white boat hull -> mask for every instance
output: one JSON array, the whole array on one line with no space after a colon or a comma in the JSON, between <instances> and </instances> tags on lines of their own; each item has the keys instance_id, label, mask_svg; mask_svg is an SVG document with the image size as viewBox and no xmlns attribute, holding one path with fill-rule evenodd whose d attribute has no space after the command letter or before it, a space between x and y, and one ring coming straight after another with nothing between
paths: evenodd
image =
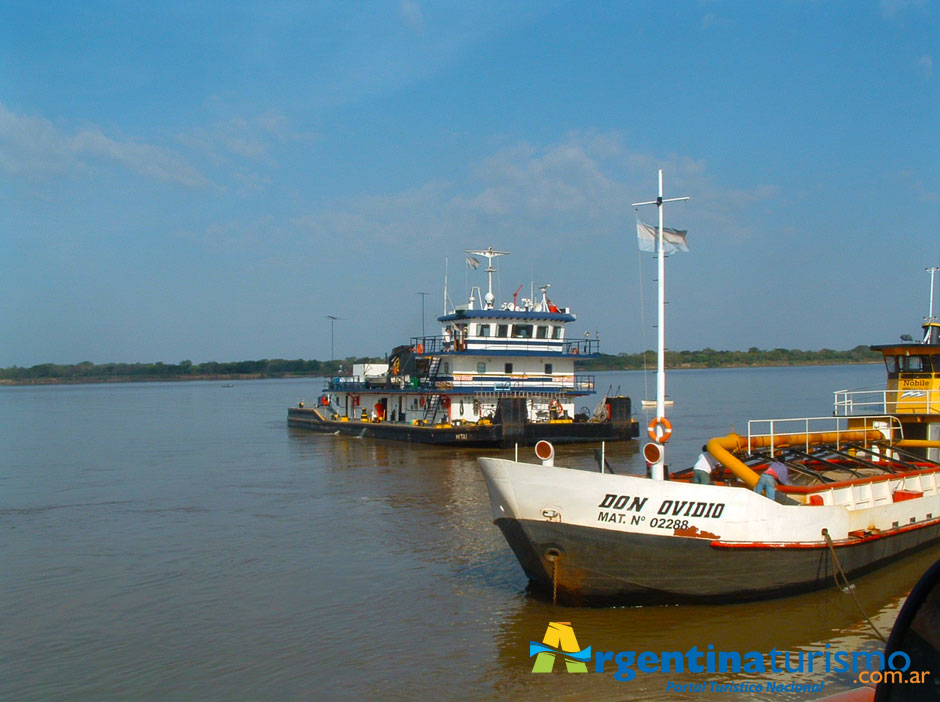
<instances>
[{"instance_id":1,"label":"white boat hull","mask_svg":"<svg viewBox=\"0 0 940 702\"><path fill-rule=\"evenodd\" d=\"M840 505L783 505L743 488L649 480L641 477L595 473L491 458L479 459L490 495L493 516L530 579L540 587L556 590L559 600L572 603L621 604L721 602L770 598L834 585L833 550L849 577L878 567L909 552L930 546L940 540L940 501L935 473L920 498L850 509ZM832 549L823 535L823 528L831 535Z\"/></svg>"}]
</instances>

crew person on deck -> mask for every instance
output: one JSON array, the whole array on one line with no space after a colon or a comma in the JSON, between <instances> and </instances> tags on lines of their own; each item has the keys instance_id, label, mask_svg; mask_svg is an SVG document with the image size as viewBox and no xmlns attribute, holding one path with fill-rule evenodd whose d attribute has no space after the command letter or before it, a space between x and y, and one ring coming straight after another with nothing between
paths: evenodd
<instances>
[{"instance_id":1,"label":"crew person on deck","mask_svg":"<svg viewBox=\"0 0 940 702\"><path fill-rule=\"evenodd\" d=\"M710 484L711 480L711 472L717 466L717 461L708 453L705 445L703 445L702 450L697 459L693 467L692 483L697 484Z\"/></svg>"},{"instance_id":2,"label":"crew person on deck","mask_svg":"<svg viewBox=\"0 0 940 702\"><path fill-rule=\"evenodd\" d=\"M775 499L777 483L784 484L788 484L788 468L781 461L773 461L761 475L754 489L758 494L762 494L770 499Z\"/></svg>"}]
</instances>

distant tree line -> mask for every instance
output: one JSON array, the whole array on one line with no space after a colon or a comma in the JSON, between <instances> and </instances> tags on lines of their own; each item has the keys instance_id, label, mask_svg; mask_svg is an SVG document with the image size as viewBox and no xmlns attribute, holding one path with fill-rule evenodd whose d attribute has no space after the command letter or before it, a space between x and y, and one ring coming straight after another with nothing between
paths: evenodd
<instances>
[{"instance_id":1,"label":"distant tree line","mask_svg":"<svg viewBox=\"0 0 940 702\"><path fill-rule=\"evenodd\" d=\"M882 359L882 354L863 345L844 351L825 349L814 351L778 348L764 351L753 346L746 351L720 351L709 348L700 350L666 351L665 364L667 368L712 368L727 367L865 363L878 362ZM655 350L632 354L621 353L616 355L603 354L597 359L579 361L578 367L585 370L632 370L657 367L657 356Z\"/></svg>"},{"instance_id":2,"label":"distant tree line","mask_svg":"<svg viewBox=\"0 0 940 702\"><path fill-rule=\"evenodd\" d=\"M269 359L250 361L194 363L186 359L177 364L157 363L115 363L95 364L87 361L69 365L47 363L26 368L17 366L0 369L0 383L102 382L245 378L273 378L307 376L328 376L351 371L353 363L377 363L385 359L374 357L349 358L334 361ZM808 351L785 349L761 350L753 346L746 351L719 351L709 348L696 351L666 351L666 368L702 368L858 363L879 362L883 356L864 345L845 351L830 350ZM653 350L635 354L601 354L599 359L577 360L579 370L634 370L656 367L656 354Z\"/></svg>"},{"instance_id":3,"label":"distant tree line","mask_svg":"<svg viewBox=\"0 0 940 702\"><path fill-rule=\"evenodd\" d=\"M250 361L194 363L188 359L176 364L159 362L153 363L115 363L95 364L87 361L76 364L42 364L29 367L13 367L0 369L0 381L16 383L51 382L91 382L165 380L213 378L273 378L297 376L325 376L338 374L341 370L351 371L353 363L378 362L382 359L365 357L361 358L349 358L335 361L268 359Z\"/></svg>"}]
</instances>

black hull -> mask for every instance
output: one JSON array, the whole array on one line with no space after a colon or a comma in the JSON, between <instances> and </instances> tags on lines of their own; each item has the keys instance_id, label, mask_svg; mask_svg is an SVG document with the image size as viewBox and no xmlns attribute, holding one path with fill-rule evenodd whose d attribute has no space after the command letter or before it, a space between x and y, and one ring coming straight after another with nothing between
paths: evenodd
<instances>
[{"instance_id":1,"label":"black hull","mask_svg":"<svg viewBox=\"0 0 940 702\"><path fill-rule=\"evenodd\" d=\"M510 447L515 444L532 445L543 439L558 444L604 441L620 441L638 437L639 431L637 422L620 425L610 422L548 423L530 423L512 426L496 423L489 425L467 425L443 428L386 422L380 423L348 421L344 422L324 419L316 409L293 407L288 409L288 426L328 433L339 433L352 436L440 445L449 445L476 448Z\"/></svg>"},{"instance_id":2,"label":"black hull","mask_svg":"<svg viewBox=\"0 0 940 702\"><path fill-rule=\"evenodd\" d=\"M799 548L773 547L739 548L714 546L709 539L635 534L542 521L523 521L506 518L495 520L536 588L552 593L554 577L559 602L578 605L714 603L729 603L780 597L834 586L832 554L827 547ZM837 547L835 551L848 577L857 576L940 541L940 524L936 523L873 540ZM560 554L554 565L545 554Z\"/></svg>"}]
</instances>

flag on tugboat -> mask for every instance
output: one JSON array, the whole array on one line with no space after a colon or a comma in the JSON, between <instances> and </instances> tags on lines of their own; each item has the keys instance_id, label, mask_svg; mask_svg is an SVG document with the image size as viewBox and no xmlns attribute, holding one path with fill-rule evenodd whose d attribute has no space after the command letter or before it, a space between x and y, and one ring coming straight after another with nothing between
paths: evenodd
<instances>
[{"instance_id":1,"label":"flag on tugboat","mask_svg":"<svg viewBox=\"0 0 940 702\"><path fill-rule=\"evenodd\" d=\"M466 260L467 264L470 268L477 269L481 262L477 259L471 256L467 256Z\"/></svg>"},{"instance_id":2,"label":"flag on tugboat","mask_svg":"<svg viewBox=\"0 0 940 702\"><path fill-rule=\"evenodd\" d=\"M680 230L663 227L663 252L668 255L677 251L689 251L686 241L687 230ZM658 228L641 222L637 219L637 232L639 248L642 251L657 252Z\"/></svg>"}]
</instances>

